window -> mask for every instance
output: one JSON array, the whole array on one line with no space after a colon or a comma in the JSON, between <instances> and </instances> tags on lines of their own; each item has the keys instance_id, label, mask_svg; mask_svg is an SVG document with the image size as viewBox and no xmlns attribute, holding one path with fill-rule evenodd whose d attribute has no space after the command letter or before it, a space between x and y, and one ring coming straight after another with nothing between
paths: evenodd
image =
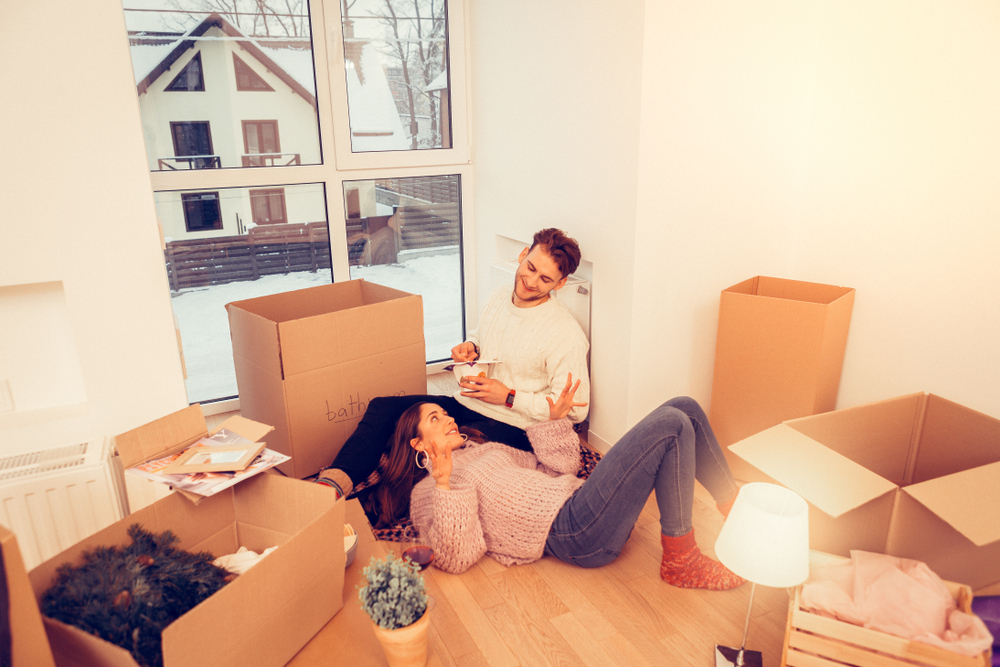
<instances>
[{"instance_id":1,"label":"window","mask_svg":"<svg viewBox=\"0 0 1000 667\"><path fill-rule=\"evenodd\" d=\"M185 225L188 232L196 232L221 229L222 223L218 192L183 194L182 199Z\"/></svg>"},{"instance_id":2,"label":"window","mask_svg":"<svg viewBox=\"0 0 1000 667\"><path fill-rule=\"evenodd\" d=\"M272 92L275 90L268 84L241 59L233 52L234 67L238 91L268 91Z\"/></svg>"},{"instance_id":3,"label":"window","mask_svg":"<svg viewBox=\"0 0 1000 667\"><path fill-rule=\"evenodd\" d=\"M181 71L166 87L166 91L204 91L205 89L202 67L201 54L197 53Z\"/></svg>"},{"instance_id":4,"label":"window","mask_svg":"<svg viewBox=\"0 0 1000 667\"><path fill-rule=\"evenodd\" d=\"M275 162L282 158L278 133L278 122L274 120L262 120L260 121L243 121L244 152L243 159L243 166L275 166ZM299 155L292 155L290 159L296 163Z\"/></svg>"},{"instance_id":5,"label":"window","mask_svg":"<svg viewBox=\"0 0 1000 667\"><path fill-rule=\"evenodd\" d=\"M258 225L287 223L284 189L249 190L253 223Z\"/></svg>"},{"instance_id":6,"label":"window","mask_svg":"<svg viewBox=\"0 0 1000 667\"><path fill-rule=\"evenodd\" d=\"M194 169L215 168L221 166L218 156L213 155L211 135L208 122L170 122L174 153L177 163L186 162L189 167Z\"/></svg>"},{"instance_id":7,"label":"window","mask_svg":"<svg viewBox=\"0 0 1000 667\"><path fill-rule=\"evenodd\" d=\"M448 110L449 104L447 48L448 36L447 3L443 0L439 2L368 0L356 0L345 4L342 25L347 98L350 121L351 151L358 152L433 149L451 146L451 125ZM378 104L388 91L395 103L396 113L378 113Z\"/></svg>"},{"instance_id":8,"label":"window","mask_svg":"<svg viewBox=\"0 0 1000 667\"><path fill-rule=\"evenodd\" d=\"M362 277L424 296L428 362L438 361L464 337L464 240L468 216L462 212L462 190L472 182L465 102L464 0L234 0L222 4L199 0L123 0L151 181L166 242L165 258L174 312L181 329L189 400L205 403L236 396L225 302ZM169 86L196 87L196 73L205 88L196 95L176 94ZM379 141L393 143L393 150L378 148Z\"/></svg>"}]
</instances>

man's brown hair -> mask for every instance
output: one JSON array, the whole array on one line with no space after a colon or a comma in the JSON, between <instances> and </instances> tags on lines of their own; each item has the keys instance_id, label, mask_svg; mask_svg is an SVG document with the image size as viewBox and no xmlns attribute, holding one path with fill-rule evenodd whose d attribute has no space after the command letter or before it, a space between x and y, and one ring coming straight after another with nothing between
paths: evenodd
<instances>
[{"instance_id":1,"label":"man's brown hair","mask_svg":"<svg viewBox=\"0 0 1000 667\"><path fill-rule=\"evenodd\" d=\"M530 250L538 245L542 245L547 253L555 262L564 278L568 277L578 268L581 257L581 251L576 240L565 235L560 229L548 228L535 233Z\"/></svg>"}]
</instances>

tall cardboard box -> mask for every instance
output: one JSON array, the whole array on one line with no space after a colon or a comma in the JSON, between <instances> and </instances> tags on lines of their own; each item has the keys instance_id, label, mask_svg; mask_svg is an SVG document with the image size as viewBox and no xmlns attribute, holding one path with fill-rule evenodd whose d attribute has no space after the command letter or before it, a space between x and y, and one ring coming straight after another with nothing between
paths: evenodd
<instances>
[{"instance_id":1,"label":"tall cardboard box","mask_svg":"<svg viewBox=\"0 0 1000 667\"><path fill-rule=\"evenodd\" d=\"M230 303L227 307L242 416L275 426L266 446L293 457L278 468L289 476L304 479L330 464L349 435L353 433L371 399L380 396L426 394L426 365L421 297L363 280L354 280Z\"/></svg>"},{"instance_id":2,"label":"tall cardboard box","mask_svg":"<svg viewBox=\"0 0 1000 667\"><path fill-rule=\"evenodd\" d=\"M724 449L733 443L783 421L835 409L855 292L850 288L761 276L757 276L723 290L721 294L710 412L710 421L718 440ZM744 471L740 460L726 453L735 476L742 479Z\"/></svg>"},{"instance_id":3,"label":"tall cardboard box","mask_svg":"<svg viewBox=\"0 0 1000 667\"><path fill-rule=\"evenodd\" d=\"M810 548L847 557L852 549L883 553L923 561L942 578L978 589L1000 580L1000 421L932 394L918 393L847 409L788 421L733 444L729 450L749 464L753 481L775 481L802 495L810 504Z\"/></svg>"},{"instance_id":4,"label":"tall cardboard box","mask_svg":"<svg viewBox=\"0 0 1000 667\"><path fill-rule=\"evenodd\" d=\"M37 603L26 572L15 534L5 527L0 526L0 665L10 665L14 667L55 667L54 661Z\"/></svg>"}]
</instances>

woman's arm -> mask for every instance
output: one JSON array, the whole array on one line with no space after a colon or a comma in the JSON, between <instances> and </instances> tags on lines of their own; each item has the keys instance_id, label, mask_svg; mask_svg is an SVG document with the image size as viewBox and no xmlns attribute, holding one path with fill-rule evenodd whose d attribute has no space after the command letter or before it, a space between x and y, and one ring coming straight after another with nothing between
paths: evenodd
<instances>
[{"instance_id":1,"label":"woman's arm","mask_svg":"<svg viewBox=\"0 0 1000 667\"><path fill-rule=\"evenodd\" d=\"M579 379L574 385L571 373L555 402L551 397L545 397L549 407L549 421L530 426L526 431L540 465L543 470L559 474L576 474L580 468L579 437L566 417L573 408L587 404L575 402L574 397L580 385Z\"/></svg>"},{"instance_id":2,"label":"woman's arm","mask_svg":"<svg viewBox=\"0 0 1000 667\"><path fill-rule=\"evenodd\" d=\"M457 485L447 490L435 487L432 479L427 478L416 486L411 495L411 515L420 535L420 539L434 550L434 565L447 572L458 574L468 569L486 553L486 546L478 514L477 494L474 488Z\"/></svg>"}]
</instances>

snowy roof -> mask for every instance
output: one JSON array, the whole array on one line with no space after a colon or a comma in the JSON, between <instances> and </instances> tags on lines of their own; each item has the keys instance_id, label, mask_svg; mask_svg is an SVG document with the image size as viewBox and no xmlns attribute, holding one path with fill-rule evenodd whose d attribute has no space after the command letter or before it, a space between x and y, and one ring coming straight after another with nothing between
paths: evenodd
<instances>
[{"instance_id":1,"label":"snowy roof","mask_svg":"<svg viewBox=\"0 0 1000 667\"><path fill-rule=\"evenodd\" d=\"M258 40L248 36L218 14L211 14L182 34L146 33L133 34L131 50L134 73L138 91L140 95L182 55L199 41L237 40L253 56L313 106L315 106L315 93L311 46L308 38L302 40L303 48L277 48L265 46ZM145 36L148 41L157 42L161 38L171 40L165 44L135 43ZM205 36L212 27L222 30L225 36Z\"/></svg>"},{"instance_id":2,"label":"snowy roof","mask_svg":"<svg viewBox=\"0 0 1000 667\"><path fill-rule=\"evenodd\" d=\"M360 56L346 59L348 97L350 113L352 150L356 152L403 150L409 149L409 141L394 100L377 50L370 42L354 42L360 46Z\"/></svg>"},{"instance_id":3,"label":"snowy roof","mask_svg":"<svg viewBox=\"0 0 1000 667\"><path fill-rule=\"evenodd\" d=\"M444 70L431 81L424 89L425 92L431 92L445 90L448 88L448 71Z\"/></svg>"}]
</instances>

